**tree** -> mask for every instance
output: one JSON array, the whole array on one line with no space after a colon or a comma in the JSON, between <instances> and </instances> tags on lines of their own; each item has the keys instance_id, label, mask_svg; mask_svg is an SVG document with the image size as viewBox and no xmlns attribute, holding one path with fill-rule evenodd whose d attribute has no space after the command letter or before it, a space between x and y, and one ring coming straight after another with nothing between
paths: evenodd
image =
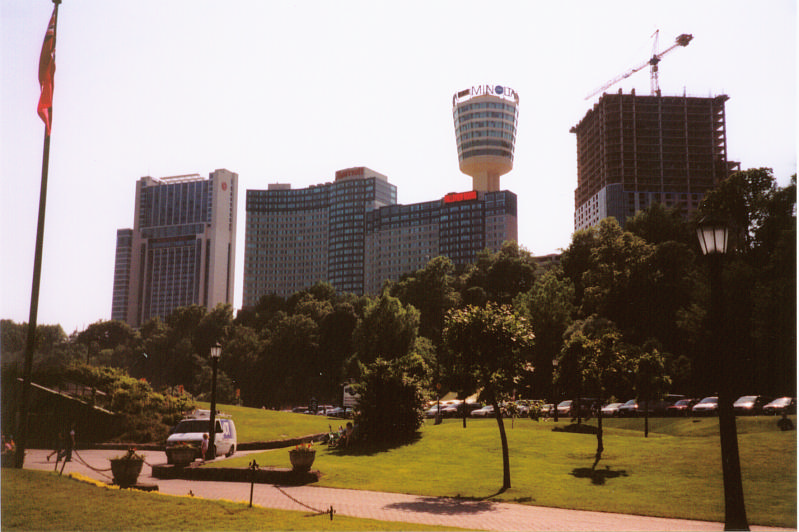
<instances>
[{"instance_id":1,"label":"tree","mask_svg":"<svg viewBox=\"0 0 799 532\"><path fill-rule=\"evenodd\" d=\"M404 276L397 282L390 285L390 294L396 297L405 304L413 305L420 313L419 335L430 339L436 343L440 343L446 312L458 304L458 295L453 286L454 267L450 259L446 257L435 257L424 268Z\"/></svg>"},{"instance_id":2,"label":"tree","mask_svg":"<svg viewBox=\"0 0 799 532\"><path fill-rule=\"evenodd\" d=\"M696 239L687 222L684 214L680 209L667 207L657 201L644 210L636 213L632 218L628 218L625 223L625 230L642 238L650 244L658 244L669 241L682 243L688 245L693 245Z\"/></svg>"},{"instance_id":3,"label":"tree","mask_svg":"<svg viewBox=\"0 0 799 532\"><path fill-rule=\"evenodd\" d=\"M570 328L563 346L562 356L571 360L562 364L565 369L572 365L579 373L580 388L586 392L596 396L600 406L609 393L624 377L628 365L627 348L623 345L621 334L613 323L606 319L595 316L576 322ZM600 408L597 414L597 447L593 469L599 462L604 450L602 413Z\"/></svg>"},{"instance_id":4,"label":"tree","mask_svg":"<svg viewBox=\"0 0 799 532\"><path fill-rule=\"evenodd\" d=\"M512 307L489 302L485 307L468 306L448 313L443 336L444 342L461 370L472 378L483 390L483 394L494 408L494 413L499 429L503 455L503 492L511 487L508 445L500 405L500 400L509 395L530 359L534 338L533 331L527 320L514 313Z\"/></svg>"},{"instance_id":5,"label":"tree","mask_svg":"<svg viewBox=\"0 0 799 532\"><path fill-rule=\"evenodd\" d=\"M498 252L484 250L477 255L476 263L467 269L458 281L463 299L472 303L480 303L473 298L477 293L468 294L471 289L478 288L484 290L487 300L502 304L511 304L512 300L519 294L529 291L534 282L537 271L537 265L530 252L520 246L514 241L506 241Z\"/></svg>"},{"instance_id":6,"label":"tree","mask_svg":"<svg viewBox=\"0 0 799 532\"><path fill-rule=\"evenodd\" d=\"M672 381L666 374L665 359L654 342L650 341L646 343L634 361L635 369L635 385L639 398L639 404L642 400L644 405L645 425L644 435L648 438L649 426L649 403L654 399L658 399Z\"/></svg>"},{"instance_id":7,"label":"tree","mask_svg":"<svg viewBox=\"0 0 799 532\"><path fill-rule=\"evenodd\" d=\"M419 322L419 311L410 305L403 305L400 300L384 292L378 299L371 302L365 310L364 315L355 328L353 341L358 360L363 364L368 364L379 358L394 360L408 354L414 348Z\"/></svg>"},{"instance_id":8,"label":"tree","mask_svg":"<svg viewBox=\"0 0 799 532\"><path fill-rule=\"evenodd\" d=\"M403 443L411 440L417 433L424 419L424 396L421 384L417 379L408 374L400 361L391 362L379 358L367 366L361 380L356 389L360 395L356 420L358 427L358 438L370 443L383 444Z\"/></svg>"},{"instance_id":9,"label":"tree","mask_svg":"<svg viewBox=\"0 0 799 532\"><path fill-rule=\"evenodd\" d=\"M536 333L536 340L534 348L534 370L533 392L551 397L551 384L553 380L553 361L557 358L562 346L564 333L574 317L576 310L574 303L574 286L570 279L561 276L559 270L551 269L537 279L533 287L529 292L519 295L514 301L514 306L522 315L528 319Z\"/></svg>"}]
</instances>

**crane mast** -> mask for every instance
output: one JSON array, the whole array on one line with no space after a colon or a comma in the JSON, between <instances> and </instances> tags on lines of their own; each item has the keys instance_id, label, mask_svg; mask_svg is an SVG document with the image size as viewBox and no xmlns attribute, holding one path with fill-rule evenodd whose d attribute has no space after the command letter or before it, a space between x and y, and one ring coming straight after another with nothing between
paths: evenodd
<instances>
[{"instance_id":1,"label":"crane mast","mask_svg":"<svg viewBox=\"0 0 799 532\"><path fill-rule=\"evenodd\" d=\"M627 78L648 66L650 67L650 87L652 96L660 92L658 77L658 65L662 58L677 47L686 47L694 37L690 34L682 34L677 37L673 45L658 53L657 50L657 45L659 30L654 33L654 38L652 57L645 62L615 77L590 93L585 99L589 99L597 94L602 92L622 80Z\"/></svg>"}]
</instances>

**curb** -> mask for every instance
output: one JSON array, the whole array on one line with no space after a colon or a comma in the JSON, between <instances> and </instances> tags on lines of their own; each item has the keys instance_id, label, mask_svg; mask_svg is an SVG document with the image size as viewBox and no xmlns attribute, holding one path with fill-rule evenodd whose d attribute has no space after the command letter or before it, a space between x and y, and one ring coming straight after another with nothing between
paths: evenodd
<instances>
[{"instance_id":1,"label":"curb","mask_svg":"<svg viewBox=\"0 0 799 532\"><path fill-rule=\"evenodd\" d=\"M323 441L328 433L319 433L283 440L277 440L258 442L244 442L237 445L236 450L264 450L282 448L294 446L312 441L316 442ZM164 451L166 447L162 444L144 443L96 443L88 444L85 448L89 449L106 450L127 450L131 448L136 448L137 450L158 451Z\"/></svg>"},{"instance_id":2,"label":"curb","mask_svg":"<svg viewBox=\"0 0 799 532\"><path fill-rule=\"evenodd\" d=\"M249 468L207 468L194 466L182 467L171 465L153 465L151 476L160 479L176 479L202 481L231 482L240 482L297 486L318 482L321 473L317 470L302 472L286 468L269 468L253 470Z\"/></svg>"}]
</instances>

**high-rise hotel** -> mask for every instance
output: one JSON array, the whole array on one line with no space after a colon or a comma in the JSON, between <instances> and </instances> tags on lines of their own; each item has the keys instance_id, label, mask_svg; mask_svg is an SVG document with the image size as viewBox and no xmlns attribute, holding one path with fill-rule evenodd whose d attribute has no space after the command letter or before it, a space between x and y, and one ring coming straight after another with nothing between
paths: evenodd
<instances>
[{"instance_id":1,"label":"high-rise hotel","mask_svg":"<svg viewBox=\"0 0 799 532\"><path fill-rule=\"evenodd\" d=\"M517 201L515 193L499 189L499 177L512 169L518 113L518 96L511 88L495 85L481 85L458 92L453 98L453 114L460 169L474 180L472 190L448 194L436 200L408 205L397 205L397 187L384 175L365 167L357 167L336 171L334 181L301 189L293 189L287 184L270 184L266 190L247 190L243 306L252 307L265 295L274 294L286 297L319 281L327 281L338 290L357 294L378 293L386 280L396 280L403 274L424 267L429 260L440 255L448 256L456 266L466 266L483 249L499 249L505 240L517 240Z\"/></svg>"},{"instance_id":2,"label":"high-rise hotel","mask_svg":"<svg viewBox=\"0 0 799 532\"><path fill-rule=\"evenodd\" d=\"M151 318L168 316L175 308L195 304L212 308L221 303L233 303L238 174L221 169L211 173L207 179L195 174L160 178L142 177L136 184L133 229L118 229L117 234L116 257L111 319L123 321L136 328Z\"/></svg>"}]
</instances>

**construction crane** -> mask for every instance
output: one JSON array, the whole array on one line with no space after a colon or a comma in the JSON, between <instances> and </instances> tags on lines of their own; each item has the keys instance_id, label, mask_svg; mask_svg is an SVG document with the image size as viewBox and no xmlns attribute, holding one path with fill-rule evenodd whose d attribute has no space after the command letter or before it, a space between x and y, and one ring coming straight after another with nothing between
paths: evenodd
<instances>
[{"instance_id":1,"label":"construction crane","mask_svg":"<svg viewBox=\"0 0 799 532\"><path fill-rule=\"evenodd\" d=\"M589 94L585 99L588 100L597 94L602 92L618 82L629 77L633 74L643 69L648 65L650 66L650 76L651 94L655 95L659 93L658 72L658 64L665 55L679 46L686 47L693 38L692 34L681 34L675 39L675 43L666 49L658 53L657 46L659 30L655 30L652 57L642 64L614 78Z\"/></svg>"}]
</instances>

